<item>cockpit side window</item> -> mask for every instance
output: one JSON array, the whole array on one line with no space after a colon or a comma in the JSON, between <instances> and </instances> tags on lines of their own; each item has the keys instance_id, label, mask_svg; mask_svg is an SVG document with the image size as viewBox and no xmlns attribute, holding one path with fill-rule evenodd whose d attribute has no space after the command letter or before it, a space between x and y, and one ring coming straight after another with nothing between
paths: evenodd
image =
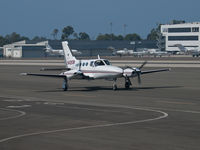
<instances>
[{"instance_id":1,"label":"cockpit side window","mask_svg":"<svg viewBox=\"0 0 200 150\"><path fill-rule=\"evenodd\" d=\"M105 65L103 61L102 60L99 60L95 61L94 65L95 63L95 66L104 66Z\"/></svg>"},{"instance_id":2,"label":"cockpit side window","mask_svg":"<svg viewBox=\"0 0 200 150\"><path fill-rule=\"evenodd\" d=\"M94 61L91 61L90 64L91 68L93 65Z\"/></svg>"},{"instance_id":3,"label":"cockpit side window","mask_svg":"<svg viewBox=\"0 0 200 150\"><path fill-rule=\"evenodd\" d=\"M109 61L108 60L104 60L104 61L106 65L111 65Z\"/></svg>"}]
</instances>

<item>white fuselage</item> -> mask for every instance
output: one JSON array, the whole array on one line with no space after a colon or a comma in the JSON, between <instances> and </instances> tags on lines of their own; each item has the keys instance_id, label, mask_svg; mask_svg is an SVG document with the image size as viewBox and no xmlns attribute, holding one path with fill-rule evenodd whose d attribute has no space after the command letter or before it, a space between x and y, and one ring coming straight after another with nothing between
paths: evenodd
<instances>
[{"instance_id":1,"label":"white fuselage","mask_svg":"<svg viewBox=\"0 0 200 150\"><path fill-rule=\"evenodd\" d=\"M64 72L63 74L67 76L68 79L77 78L78 74L77 72L79 72L85 76L90 78L93 79L114 79L118 77L122 76L123 72L123 69L120 68L115 66L110 65L110 64L107 60L99 59L94 59L90 60L78 60L74 62L74 66L76 66L71 70ZM106 64L105 62L106 60Z\"/></svg>"}]
</instances>

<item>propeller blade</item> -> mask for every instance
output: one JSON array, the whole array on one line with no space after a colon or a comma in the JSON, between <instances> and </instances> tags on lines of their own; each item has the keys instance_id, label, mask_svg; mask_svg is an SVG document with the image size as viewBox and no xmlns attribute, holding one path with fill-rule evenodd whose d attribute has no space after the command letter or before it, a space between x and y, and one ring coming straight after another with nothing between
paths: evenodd
<instances>
[{"instance_id":1,"label":"propeller blade","mask_svg":"<svg viewBox=\"0 0 200 150\"><path fill-rule=\"evenodd\" d=\"M143 62L143 64L138 68L141 69L147 64L147 61Z\"/></svg>"},{"instance_id":2,"label":"propeller blade","mask_svg":"<svg viewBox=\"0 0 200 150\"><path fill-rule=\"evenodd\" d=\"M141 78L139 73L138 76L138 84L141 84Z\"/></svg>"}]
</instances>

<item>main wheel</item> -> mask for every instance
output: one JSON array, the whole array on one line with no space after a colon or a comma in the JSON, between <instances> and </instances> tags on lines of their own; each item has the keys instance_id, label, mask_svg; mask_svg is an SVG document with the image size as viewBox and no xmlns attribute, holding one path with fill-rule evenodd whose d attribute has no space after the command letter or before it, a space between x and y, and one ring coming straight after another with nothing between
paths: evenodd
<instances>
[{"instance_id":1,"label":"main wheel","mask_svg":"<svg viewBox=\"0 0 200 150\"><path fill-rule=\"evenodd\" d=\"M67 91L68 89L68 83L64 80L62 87L64 91Z\"/></svg>"},{"instance_id":2,"label":"main wheel","mask_svg":"<svg viewBox=\"0 0 200 150\"><path fill-rule=\"evenodd\" d=\"M129 82L125 82L125 88L128 89L130 88L130 86Z\"/></svg>"},{"instance_id":3,"label":"main wheel","mask_svg":"<svg viewBox=\"0 0 200 150\"><path fill-rule=\"evenodd\" d=\"M117 85L115 84L113 84L113 90L116 91L117 89Z\"/></svg>"}]
</instances>

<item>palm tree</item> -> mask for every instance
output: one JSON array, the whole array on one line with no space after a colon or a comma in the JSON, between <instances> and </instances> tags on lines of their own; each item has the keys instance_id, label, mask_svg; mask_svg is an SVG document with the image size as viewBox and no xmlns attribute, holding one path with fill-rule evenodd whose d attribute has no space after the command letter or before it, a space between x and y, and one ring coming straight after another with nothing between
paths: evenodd
<instances>
[{"instance_id":1,"label":"palm tree","mask_svg":"<svg viewBox=\"0 0 200 150\"><path fill-rule=\"evenodd\" d=\"M59 31L59 30L55 28L52 33L53 38L56 39L57 39L57 35Z\"/></svg>"}]
</instances>

